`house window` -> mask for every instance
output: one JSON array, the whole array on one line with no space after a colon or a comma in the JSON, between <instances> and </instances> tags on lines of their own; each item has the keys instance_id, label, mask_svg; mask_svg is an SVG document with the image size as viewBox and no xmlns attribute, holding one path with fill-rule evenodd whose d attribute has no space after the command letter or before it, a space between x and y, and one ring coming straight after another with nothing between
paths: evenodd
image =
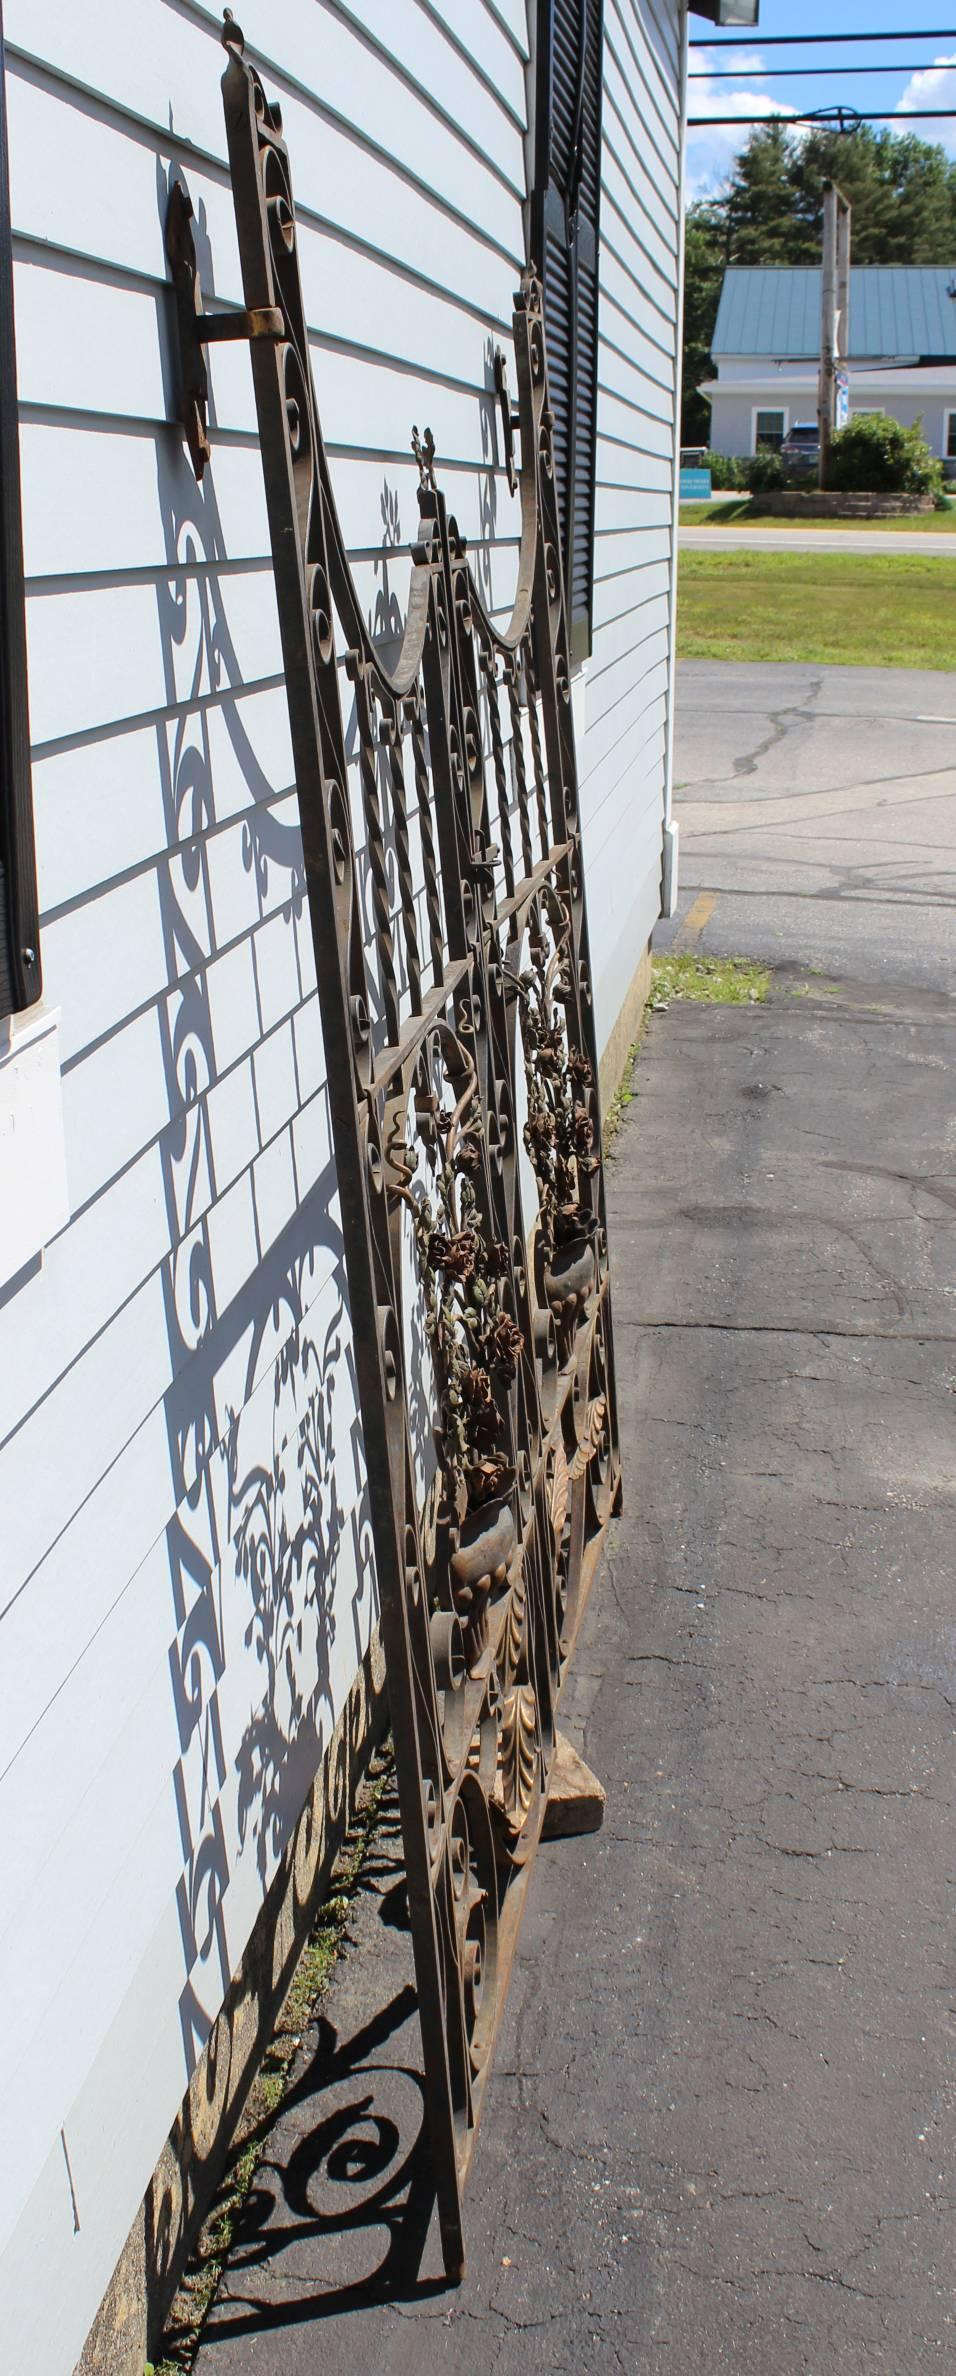
<instances>
[{"instance_id":1,"label":"house window","mask_svg":"<svg viewBox=\"0 0 956 2376\"><path fill-rule=\"evenodd\" d=\"M950 409L945 416L945 427L944 454L946 459L956 459L956 411Z\"/></svg>"},{"instance_id":2,"label":"house window","mask_svg":"<svg viewBox=\"0 0 956 2376\"><path fill-rule=\"evenodd\" d=\"M783 410L757 410L755 414L754 429L754 451L778 451L783 441L786 427L786 418Z\"/></svg>"},{"instance_id":3,"label":"house window","mask_svg":"<svg viewBox=\"0 0 956 2376\"><path fill-rule=\"evenodd\" d=\"M0 1019L36 1003L41 993L37 897L30 772L13 289L2 12L0 6Z\"/></svg>"},{"instance_id":4,"label":"house window","mask_svg":"<svg viewBox=\"0 0 956 2376\"><path fill-rule=\"evenodd\" d=\"M591 646L597 383L598 245L603 26L601 0L538 0L533 184L531 202L531 254L542 275L551 403L554 416L554 453L572 662L586 658Z\"/></svg>"}]
</instances>

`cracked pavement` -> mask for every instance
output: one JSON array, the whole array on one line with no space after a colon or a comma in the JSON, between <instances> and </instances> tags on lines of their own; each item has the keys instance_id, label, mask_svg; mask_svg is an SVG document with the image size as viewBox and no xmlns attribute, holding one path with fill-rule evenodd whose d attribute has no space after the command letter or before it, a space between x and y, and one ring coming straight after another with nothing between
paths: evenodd
<instances>
[{"instance_id":1,"label":"cracked pavement","mask_svg":"<svg viewBox=\"0 0 956 2376\"><path fill-rule=\"evenodd\" d=\"M829 970L872 987L883 980L939 990L956 980L956 675L925 671L749 665L686 660L679 665L674 810L680 822L680 913L673 926L659 928L656 940L666 947L702 886L719 894L704 945L715 954L737 954Z\"/></svg>"},{"instance_id":2,"label":"cracked pavement","mask_svg":"<svg viewBox=\"0 0 956 2376\"><path fill-rule=\"evenodd\" d=\"M732 945L781 965L768 1005L738 1009L676 1005L652 1018L609 1174L625 1498L583 1627L561 1719L608 1789L603 1833L546 1846L537 1859L466 2204L469 2268L459 2291L444 2287L428 2215L417 2038L394 1813L387 1816L319 2022L304 2038L291 2097L275 2124L197 2362L198 2376L290 2376L299 2370L437 2376L473 2353L494 2376L685 2376L696 2367L743 2376L916 2376L952 2360L956 2338L956 1931L956 1599L956 1376L954 1012L939 908L917 896L925 855L894 842L894 882L833 930L826 983L803 972L804 897L782 921L772 876L835 866L811 815L790 820L786 849L767 852L763 808L840 779L842 744L828 757L830 718L855 720L856 784L883 775L895 732L867 686L794 687L792 670L686 674L680 773L694 775L679 933L696 885L716 885L708 834L727 797L755 808L734 830L752 930ZM845 868L882 865L879 821L866 809ZM940 869L956 834L956 784L935 847ZM904 879L908 895L887 942L884 911ZM856 908L859 874L849 874L835 910ZM723 892L702 944L721 947ZM762 717L752 715L755 674L769 678ZM801 765L785 752L800 737L817 753Z\"/></svg>"}]
</instances>

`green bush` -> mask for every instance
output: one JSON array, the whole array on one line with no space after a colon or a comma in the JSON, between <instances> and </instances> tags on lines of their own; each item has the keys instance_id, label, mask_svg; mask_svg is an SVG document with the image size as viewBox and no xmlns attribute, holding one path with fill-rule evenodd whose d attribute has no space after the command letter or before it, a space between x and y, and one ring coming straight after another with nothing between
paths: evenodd
<instances>
[{"instance_id":1,"label":"green bush","mask_svg":"<svg viewBox=\"0 0 956 2376\"><path fill-rule=\"evenodd\" d=\"M717 491L728 491L742 489L746 484L745 465L735 457L729 457L711 452L704 456L704 467L710 468L712 487Z\"/></svg>"},{"instance_id":2,"label":"green bush","mask_svg":"<svg viewBox=\"0 0 956 2376\"><path fill-rule=\"evenodd\" d=\"M923 436L921 420L907 428L882 412L858 417L837 433L832 442L827 484L836 491L869 493L900 492L939 494L942 484L942 466L932 456Z\"/></svg>"},{"instance_id":3,"label":"green bush","mask_svg":"<svg viewBox=\"0 0 956 2376\"><path fill-rule=\"evenodd\" d=\"M761 450L745 464L746 482L752 493L763 494L782 491L789 485L789 474L778 452Z\"/></svg>"}]
</instances>

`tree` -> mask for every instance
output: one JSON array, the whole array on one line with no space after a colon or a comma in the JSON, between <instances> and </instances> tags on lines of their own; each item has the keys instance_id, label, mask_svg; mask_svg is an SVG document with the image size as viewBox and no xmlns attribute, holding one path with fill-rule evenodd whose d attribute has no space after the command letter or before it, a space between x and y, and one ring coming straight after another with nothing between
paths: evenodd
<instances>
[{"instance_id":1,"label":"tree","mask_svg":"<svg viewBox=\"0 0 956 2376\"><path fill-rule=\"evenodd\" d=\"M707 434L708 409L696 390L711 369L710 348L724 268L730 264L765 266L816 264L820 261L824 181L834 179L853 206L852 251L856 264L956 265L956 164L936 145L911 134L863 125L844 135L821 128L797 136L779 119L754 129L728 183L717 198L690 206L686 218L682 437L686 443L702 442Z\"/></svg>"},{"instance_id":2,"label":"tree","mask_svg":"<svg viewBox=\"0 0 956 2376\"><path fill-rule=\"evenodd\" d=\"M683 370L682 443L691 445L706 444L709 434L709 405L697 392L700 382L711 370L710 345L726 261L725 229L712 210L702 204L688 210L685 228L683 322Z\"/></svg>"},{"instance_id":3,"label":"tree","mask_svg":"<svg viewBox=\"0 0 956 2376\"><path fill-rule=\"evenodd\" d=\"M792 142L780 119L754 129L723 198L717 201L712 211L723 218L727 263L769 267L806 261L804 250L810 243L805 226L796 219Z\"/></svg>"}]
</instances>

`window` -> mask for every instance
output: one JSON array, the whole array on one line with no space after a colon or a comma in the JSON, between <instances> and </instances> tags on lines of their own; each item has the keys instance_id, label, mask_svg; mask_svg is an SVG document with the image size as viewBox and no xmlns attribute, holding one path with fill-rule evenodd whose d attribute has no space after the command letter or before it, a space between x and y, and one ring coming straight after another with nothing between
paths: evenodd
<instances>
[{"instance_id":1,"label":"window","mask_svg":"<svg viewBox=\"0 0 956 2376\"><path fill-rule=\"evenodd\" d=\"M0 1019L35 1003L41 992L36 879L30 773L13 290L2 13L0 0Z\"/></svg>"},{"instance_id":2,"label":"window","mask_svg":"<svg viewBox=\"0 0 956 2376\"><path fill-rule=\"evenodd\" d=\"M602 69L602 0L538 0L533 190L531 209L531 254L542 276L554 435L555 472L562 537L572 663L586 657L591 647L597 379L598 243Z\"/></svg>"},{"instance_id":3,"label":"window","mask_svg":"<svg viewBox=\"0 0 956 2376\"><path fill-rule=\"evenodd\" d=\"M956 411L950 410L945 417L944 455L946 459L956 459Z\"/></svg>"},{"instance_id":4,"label":"window","mask_svg":"<svg viewBox=\"0 0 956 2376\"><path fill-rule=\"evenodd\" d=\"M778 451L783 441L786 429L786 416L783 410L757 410L754 419L754 451Z\"/></svg>"}]
</instances>

